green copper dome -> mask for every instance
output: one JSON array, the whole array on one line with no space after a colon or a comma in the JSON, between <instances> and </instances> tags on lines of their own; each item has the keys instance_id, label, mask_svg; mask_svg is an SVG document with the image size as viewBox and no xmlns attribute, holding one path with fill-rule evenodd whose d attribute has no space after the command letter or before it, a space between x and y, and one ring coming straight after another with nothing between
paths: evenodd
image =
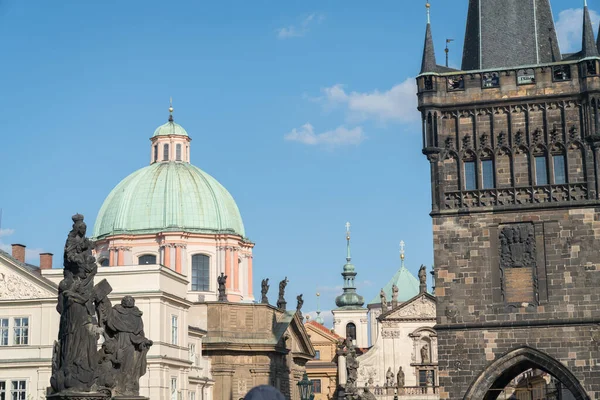
<instances>
[{"instance_id":1,"label":"green copper dome","mask_svg":"<svg viewBox=\"0 0 600 400\"><path fill-rule=\"evenodd\" d=\"M171 135L189 136L188 135L187 131L180 125L171 120L165 124L160 126L154 131L153 137Z\"/></svg>"},{"instance_id":2,"label":"green copper dome","mask_svg":"<svg viewBox=\"0 0 600 400\"><path fill-rule=\"evenodd\" d=\"M105 200L100 210L94 226L94 238L100 238L116 234L134 234L155 233L169 231L183 231L195 233L230 233L245 236L244 226L237 205L228 191L214 178L191 164L179 162L160 162L143 168L133 173L121 181L111 192ZM174 128L187 135L184 129L172 122L158 128L154 135L162 135L162 130L166 125L173 124Z\"/></svg>"}]
</instances>

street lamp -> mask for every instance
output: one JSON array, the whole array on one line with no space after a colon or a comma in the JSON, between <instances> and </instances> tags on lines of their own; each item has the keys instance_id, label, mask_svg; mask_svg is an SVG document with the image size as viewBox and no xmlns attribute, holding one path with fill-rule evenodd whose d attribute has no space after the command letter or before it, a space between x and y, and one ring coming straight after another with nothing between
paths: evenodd
<instances>
[{"instance_id":1,"label":"street lamp","mask_svg":"<svg viewBox=\"0 0 600 400\"><path fill-rule=\"evenodd\" d=\"M306 372L305 371L302 380L298 382L298 384L300 395L300 399L303 400L310 400L314 399L313 390L313 381L309 380Z\"/></svg>"}]
</instances>

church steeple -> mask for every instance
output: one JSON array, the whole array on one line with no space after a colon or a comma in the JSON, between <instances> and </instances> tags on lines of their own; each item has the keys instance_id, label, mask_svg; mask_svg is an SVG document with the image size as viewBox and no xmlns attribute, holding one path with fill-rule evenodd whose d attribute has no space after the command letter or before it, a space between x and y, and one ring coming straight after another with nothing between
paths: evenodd
<instances>
[{"instance_id":1,"label":"church steeple","mask_svg":"<svg viewBox=\"0 0 600 400\"><path fill-rule=\"evenodd\" d=\"M434 72L437 66L431 30L430 15L430 4L428 3L426 4L427 12L427 21L425 38L423 54L420 74L430 72Z\"/></svg>"},{"instance_id":2,"label":"church steeple","mask_svg":"<svg viewBox=\"0 0 600 400\"><path fill-rule=\"evenodd\" d=\"M462 70L473 70L497 68L506 68L562 61L549 0L469 0L469 5L462 65Z\"/></svg>"},{"instance_id":3,"label":"church steeple","mask_svg":"<svg viewBox=\"0 0 600 400\"><path fill-rule=\"evenodd\" d=\"M599 51L594 42L594 36L591 18L590 15L587 3L587 0L584 0L583 23L582 46L581 58L594 57L600 57Z\"/></svg>"},{"instance_id":4,"label":"church steeple","mask_svg":"<svg viewBox=\"0 0 600 400\"><path fill-rule=\"evenodd\" d=\"M350 237L350 225L349 221L346 225L346 230L347 250L346 263L343 268L342 276L344 279L344 284L343 289L344 293L336 298L336 305L341 308L361 308L364 303L364 298L356 293L355 280L356 274L355 267L351 262Z\"/></svg>"}]
</instances>

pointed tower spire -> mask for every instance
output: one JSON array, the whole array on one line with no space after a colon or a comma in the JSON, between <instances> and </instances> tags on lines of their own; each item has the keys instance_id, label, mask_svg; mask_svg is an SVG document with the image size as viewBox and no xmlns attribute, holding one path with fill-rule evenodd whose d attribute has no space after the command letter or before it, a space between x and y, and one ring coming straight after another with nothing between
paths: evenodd
<instances>
[{"instance_id":1,"label":"pointed tower spire","mask_svg":"<svg viewBox=\"0 0 600 400\"><path fill-rule=\"evenodd\" d=\"M549 0L469 0L469 5L463 52L462 71L497 68L506 68L562 61Z\"/></svg>"},{"instance_id":2,"label":"pointed tower spire","mask_svg":"<svg viewBox=\"0 0 600 400\"><path fill-rule=\"evenodd\" d=\"M592 57L600 57L599 51L594 42L594 34L590 15L589 10L587 4L587 0L584 0L583 23L582 46L581 58Z\"/></svg>"},{"instance_id":3,"label":"pointed tower spire","mask_svg":"<svg viewBox=\"0 0 600 400\"><path fill-rule=\"evenodd\" d=\"M430 14L430 3L426 3L427 15L427 22L425 38L421 69L420 74L431 72L435 72L437 66L432 35L431 31Z\"/></svg>"},{"instance_id":4,"label":"pointed tower spire","mask_svg":"<svg viewBox=\"0 0 600 400\"><path fill-rule=\"evenodd\" d=\"M356 293L355 280L356 275L355 266L351 263L350 240L350 224L348 221L345 226L346 228L347 252L346 259L346 263L343 268L342 276L344 279L343 294L336 298L336 305L341 308L361 308L364 303L364 298Z\"/></svg>"}]
</instances>

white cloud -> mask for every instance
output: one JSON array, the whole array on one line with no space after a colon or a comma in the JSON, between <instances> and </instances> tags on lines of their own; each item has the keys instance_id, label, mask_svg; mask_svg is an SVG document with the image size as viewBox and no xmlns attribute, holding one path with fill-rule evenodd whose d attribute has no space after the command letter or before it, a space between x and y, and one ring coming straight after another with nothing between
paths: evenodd
<instances>
[{"instance_id":1,"label":"white cloud","mask_svg":"<svg viewBox=\"0 0 600 400\"><path fill-rule=\"evenodd\" d=\"M317 134L314 132L314 128L310 123L306 123L301 127L297 129L295 128L284 136L285 140L299 142L308 145L324 145L330 147L335 147L347 145L359 145L366 137L361 126L350 129L343 126L340 126L333 130Z\"/></svg>"},{"instance_id":2,"label":"white cloud","mask_svg":"<svg viewBox=\"0 0 600 400\"><path fill-rule=\"evenodd\" d=\"M277 37L280 39L285 39L304 36L309 32L310 26L315 23L319 23L325 18L322 14L312 13L303 19L299 25L291 25L287 27L279 28L277 31Z\"/></svg>"},{"instance_id":3,"label":"white cloud","mask_svg":"<svg viewBox=\"0 0 600 400\"><path fill-rule=\"evenodd\" d=\"M14 233L14 229L4 228L2 229L0 229L0 237L5 236L9 236L13 234Z\"/></svg>"},{"instance_id":4,"label":"white cloud","mask_svg":"<svg viewBox=\"0 0 600 400\"><path fill-rule=\"evenodd\" d=\"M372 119L382 123L389 122L410 122L418 120L419 115L417 109L417 90L416 83L414 78L408 78L403 82L394 86L389 90L382 92L375 90L371 92L346 92L343 85L339 84L326 88L322 89L323 96L316 100L323 102L324 108L345 107L350 120L365 120Z\"/></svg>"},{"instance_id":5,"label":"white cloud","mask_svg":"<svg viewBox=\"0 0 600 400\"><path fill-rule=\"evenodd\" d=\"M560 48L563 53L569 53L581 51L582 37L582 31L583 11L582 7L577 9L567 9L560 12L556 23L556 27ZM600 14L590 9L590 15L593 24L595 27L600 19Z\"/></svg>"}]
</instances>

